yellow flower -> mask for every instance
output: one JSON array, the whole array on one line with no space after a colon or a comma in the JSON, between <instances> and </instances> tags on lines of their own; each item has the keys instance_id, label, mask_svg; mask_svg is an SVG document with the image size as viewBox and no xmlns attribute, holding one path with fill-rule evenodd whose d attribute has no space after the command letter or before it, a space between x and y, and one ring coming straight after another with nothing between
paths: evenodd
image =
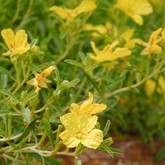
<instances>
[{"instance_id":1,"label":"yellow flower","mask_svg":"<svg viewBox=\"0 0 165 165\"><path fill-rule=\"evenodd\" d=\"M51 81L45 78L51 74L51 72L56 68L52 66L48 67L50 68L45 69L42 73L38 74L39 73L35 74L35 78L32 79L27 82L29 84L36 87L36 88L35 92L39 92L41 86L43 88L48 88L47 83L51 83Z\"/></svg>"},{"instance_id":2,"label":"yellow flower","mask_svg":"<svg viewBox=\"0 0 165 165\"><path fill-rule=\"evenodd\" d=\"M5 29L1 31L1 34L6 44L9 49L10 50L2 55L12 55L23 54L27 52L30 48L30 44L27 43L27 33L26 35L25 30L21 30L17 31L14 35L14 33L12 29Z\"/></svg>"},{"instance_id":3,"label":"yellow flower","mask_svg":"<svg viewBox=\"0 0 165 165\"><path fill-rule=\"evenodd\" d=\"M103 133L101 130L97 129L94 128L97 122L98 117L96 116L86 116L84 115L80 116L79 114L72 112L67 114L59 118L66 129L66 130L59 135L62 140L63 144L67 146L68 148L72 148L77 147L80 143L89 148L91 148L95 149L102 143L103 139Z\"/></svg>"},{"instance_id":4,"label":"yellow flower","mask_svg":"<svg viewBox=\"0 0 165 165\"><path fill-rule=\"evenodd\" d=\"M156 82L154 80L150 79L146 81L144 89L145 89L146 94L148 97L152 97L156 89Z\"/></svg>"},{"instance_id":5,"label":"yellow flower","mask_svg":"<svg viewBox=\"0 0 165 165\"><path fill-rule=\"evenodd\" d=\"M132 29L130 29L126 31L120 36L122 40L123 38L125 43L124 46L125 47L129 49L134 48L138 42L138 44L141 44L142 42L142 40L138 38L132 38L134 33L134 30Z\"/></svg>"},{"instance_id":6,"label":"yellow flower","mask_svg":"<svg viewBox=\"0 0 165 165\"><path fill-rule=\"evenodd\" d=\"M79 15L84 12L89 12L95 9L96 8L96 4L95 1L97 0L83 0L76 8L72 9L64 8L57 6L53 6L49 9L54 12L58 15L63 19L68 21L72 21L73 19Z\"/></svg>"},{"instance_id":7,"label":"yellow flower","mask_svg":"<svg viewBox=\"0 0 165 165\"><path fill-rule=\"evenodd\" d=\"M142 50L141 55L148 55L152 53L156 53L158 54L162 52L162 48L158 45L162 39L162 37L157 37L161 34L162 28L158 28L160 29L155 30L151 35L149 39L148 43L143 42L145 43L143 44L146 48Z\"/></svg>"},{"instance_id":8,"label":"yellow flower","mask_svg":"<svg viewBox=\"0 0 165 165\"><path fill-rule=\"evenodd\" d=\"M143 25L143 19L142 15L147 15L153 12L152 6L150 4L147 0L118 0L117 3L117 7L122 10L125 14L134 20L134 22L135 22L139 25Z\"/></svg>"},{"instance_id":9,"label":"yellow flower","mask_svg":"<svg viewBox=\"0 0 165 165\"><path fill-rule=\"evenodd\" d=\"M119 42L114 42L111 44L106 45L103 50L98 50L96 47L94 42L91 42L91 45L93 50L95 54L96 55L91 54L90 57L97 62L112 61L122 57L128 56L132 53L131 52L129 49L125 48L115 48L118 43Z\"/></svg>"},{"instance_id":10,"label":"yellow flower","mask_svg":"<svg viewBox=\"0 0 165 165\"><path fill-rule=\"evenodd\" d=\"M98 113L106 109L107 106L104 104L94 104L93 101L93 96L90 92L89 94L89 99L85 101L80 105L73 103L71 104L72 112L74 112L80 115L90 115Z\"/></svg>"}]
</instances>

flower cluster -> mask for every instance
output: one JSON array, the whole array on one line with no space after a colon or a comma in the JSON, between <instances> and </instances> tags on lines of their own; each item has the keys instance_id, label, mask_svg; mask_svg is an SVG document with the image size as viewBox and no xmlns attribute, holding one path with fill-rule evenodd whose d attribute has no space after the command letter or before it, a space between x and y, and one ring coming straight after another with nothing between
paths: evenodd
<instances>
[{"instance_id":1,"label":"flower cluster","mask_svg":"<svg viewBox=\"0 0 165 165\"><path fill-rule=\"evenodd\" d=\"M75 104L76 103L71 104L71 112L64 115L60 117L61 122L64 126L66 130L60 134L60 138L62 139L64 145L65 145L69 148L73 148L79 146L77 145L82 144L87 147L90 148L96 149L102 142L103 140L103 132L99 129L95 128L96 126L98 117L95 114L104 110L105 108L106 110L106 105L104 104L97 104L93 103L93 95L89 93L89 98L88 100L83 102L81 105Z\"/></svg>"}]
</instances>

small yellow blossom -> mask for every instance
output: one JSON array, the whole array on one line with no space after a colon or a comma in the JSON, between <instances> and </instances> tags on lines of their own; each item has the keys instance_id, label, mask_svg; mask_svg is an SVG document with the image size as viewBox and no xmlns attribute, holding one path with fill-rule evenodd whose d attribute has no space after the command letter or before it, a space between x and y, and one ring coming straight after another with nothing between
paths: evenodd
<instances>
[{"instance_id":1,"label":"small yellow blossom","mask_svg":"<svg viewBox=\"0 0 165 165\"><path fill-rule=\"evenodd\" d=\"M11 55L23 54L27 52L30 48L30 44L27 43L27 35L25 31L26 30L21 30L17 31L14 35L14 33L12 29L5 29L1 31L1 34L6 44L9 49L10 50L2 55L9 55L13 56Z\"/></svg>"},{"instance_id":2,"label":"small yellow blossom","mask_svg":"<svg viewBox=\"0 0 165 165\"><path fill-rule=\"evenodd\" d=\"M51 81L45 78L51 74L51 72L56 68L52 66L48 67L50 68L45 69L42 73L38 74L39 73L35 74L35 78L32 79L27 82L29 84L36 87L36 88L35 92L39 92L41 86L43 88L48 88L47 83L51 83Z\"/></svg>"},{"instance_id":3,"label":"small yellow blossom","mask_svg":"<svg viewBox=\"0 0 165 165\"><path fill-rule=\"evenodd\" d=\"M78 114L83 115L83 114L86 115L90 115L98 113L106 109L107 106L104 104L97 104L93 103L93 96L90 92L89 95L89 99L85 101L80 105L73 103L71 105L72 112L74 112Z\"/></svg>"},{"instance_id":4,"label":"small yellow blossom","mask_svg":"<svg viewBox=\"0 0 165 165\"><path fill-rule=\"evenodd\" d=\"M142 50L141 55L148 55L152 53L154 53L158 54L162 52L162 48L158 45L162 39L163 38L158 36L161 34L162 28L158 28L160 29L155 30L151 35L149 39L148 43L143 42L145 43L143 44L146 48Z\"/></svg>"},{"instance_id":5,"label":"small yellow blossom","mask_svg":"<svg viewBox=\"0 0 165 165\"><path fill-rule=\"evenodd\" d=\"M90 56L91 58L97 62L101 63L100 62L108 61L112 61L122 57L128 56L132 53L131 52L129 49L125 48L114 48L117 46L118 42L116 42L118 41L114 42L111 44L106 45L103 49L104 50L98 50L96 47L94 42L91 42L91 45L93 50L95 54L96 55L92 54Z\"/></svg>"},{"instance_id":6,"label":"small yellow blossom","mask_svg":"<svg viewBox=\"0 0 165 165\"><path fill-rule=\"evenodd\" d=\"M61 18L70 22L71 21L75 18L82 13L87 12L89 12L95 9L96 7L96 3L95 1L97 0L83 0L76 8L72 9L64 8L57 6L53 6L49 9L54 12L61 17Z\"/></svg>"},{"instance_id":7,"label":"small yellow blossom","mask_svg":"<svg viewBox=\"0 0 165 165\"><path fill-rule=\"evenodd\" d=\"M122 34L121 35L120 37L122 40L123 38L125 43L124 46L125 47L129 49L131 49L135 47L137 43L140 44L142 43L142 40L138 38L132 38L134 33L134 30L132 29L130 29L126 31Z\"/></svg>"},{"instance_id":8,"label":"small yellow blossom","mask_svg":"<svg viewBox=\"0 0 165 165\"><path fill-rule=\"evenodd\" d=\"M139 25L143 25L143 19L142 15L147 15L153 12L152 6L150 4L147 0L118 0L117 3L117 7L122 10L125 14L134 20L134 22L135 22Z\"/></svg>"},{"instance_id":9,"label":"small yellow blossom","mask_svg":"<svg viewBox=\"0 0 165 165\"><path fill-rule=\"evenodd\" d=\"M59 118L66 129L66 130L59 135L62 140L63 144L67 146L68 148L72 148L77 147L80 143L89 148L91 148L95 149L102 143L103 139L103 133L101 130L94 128L97 122L98 117L96 116L88 116L82 115L82 116L76 113L72 112L67 114L66 114L61 117Z\"/></svg>"},{"instance_id":10,"label":"small yellow blossom","mask_svg":"<svg viewBox=\"0 0 165 165\"><path fill-rule=\"evenodd\" d=\"M150 79L146 81L144 89L145 89L146 94L148 97L152 97L156 89L156 85L157 86L155 81L151 79Z\"/></svg>"}]
</instances>

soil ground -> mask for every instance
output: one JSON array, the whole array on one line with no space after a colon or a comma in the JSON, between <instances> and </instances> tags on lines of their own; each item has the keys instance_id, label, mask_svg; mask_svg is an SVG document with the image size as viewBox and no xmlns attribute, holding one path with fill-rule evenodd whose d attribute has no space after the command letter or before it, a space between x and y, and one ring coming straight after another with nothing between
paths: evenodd
<instances>
[{"instance_id":1,"label":"soil ground","mask_svg":"<svg viewBox=\"0 0 165 165\"><path fill-rule=\"evenodd\" d=\"M82 160L82 164L85 165L165 165L165 159L159 162L156 162L154 158L155 158L155 155L160 148L164 145L165 147L165 143L161 142L159 141L161 140L155 140L155 146L153 147L151 147L147 144L143 144L141 143L139 138L135 136L127 136L126 138L122 139L120 139L113 137L114 141L114 145L111 147L114 147L122 150L124 152L120 155L115 155L114 158L111 157L106 153L102 151L95 151L90 149L86 151L80 155L78 157ZM62 165L74 165L74 160L70 157L66 157L68 156L64 157L63 158Z\"/></svg>"}]
</instances>

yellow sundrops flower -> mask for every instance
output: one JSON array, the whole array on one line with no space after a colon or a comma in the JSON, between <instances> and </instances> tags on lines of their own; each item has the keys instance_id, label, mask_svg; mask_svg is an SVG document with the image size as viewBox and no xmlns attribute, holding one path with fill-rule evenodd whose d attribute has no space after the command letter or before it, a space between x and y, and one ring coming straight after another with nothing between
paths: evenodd
<instances>
[{"instance_id":1,"label":"yellow sundrops flower","mask_svg":"<svg viewBox=\"0 0 165 165\"><path fill-rule=\"evenodd\" d=\"M26 53L30 48L30 44L27 43L27 35L25 31L26 30L20 30L15 33L14 33L12 29L5 29L1 31L1 34L6 44L9 49L9 51L5 53L2 54L5 55L18 55L18 54L20 55Z\"/></svg>"},{"instance_id":2,"label":"yellow sundrops flower","mask_svg":"<svg viewBox=\"0 0 165 165\"><path fill-rule=\"evenodd\" d=\"M98 113L106 109L108 107L104 104L97 104L93 103L93 96L90 92L89 94L89 99L85 101L80 105L73 103L71 105L72 112L74 112L80 115L90 115Z\"/></svg>"},{"instance_id":3,"label":"yellow sundrops flower","mask_svg":"<svg viewBox=\"0 0 165 165\"><path fill-rule=\"evenodd\" d=\"M153 12L152 6L150 4L147 0L118 0L117 3L117 7L120 9L135 22L139 25L143 25L143 17L141 16L146 15L147 15Z\"/></svg>"},{"instance_id":4,"label":"yellow sundrops flower","mask_svg":"<svg viewBox=\"0 0 165 165\"><path fill-rule=\"evenodd\" d=\"M83 0L76 8L72 9L64 8L57 6L53 6L50 8L51 9L49 10L54 12L61 17L61 18L70 22L71 21L76 17L82 13L87 12L89 12L95 9L96 7L96 0Z\"/></svg>"},{"instance_id":5,"label":"yellow sundrops flower","mask_svg":"<svg viewBox=\"0 0 165 165\"><path fill-rule=\"evenodd\" d=\"M49 67L42 72L43 73L37 74L39 73L35 74L35 78L32 79L27 82L29 84L36 87L35 93L36 92L40 92L38 91L42 88L39 87L45 88L48 88L47 83L51 83L51 81L45 78L50 75L55 68L56 67L51 66Z\"/></svg>"},{"instance_id":6,"label":"yellow sundrops flower","mask_svg":"<svg viewBox=\"0 0 165 165\"><path fill-rule=\"evenodd\" d=\"M96 47L94 42L91 42L91 46L95 54L96 55L92 54L89 56L94 60L99 63L101 62L108 61L112 61L122 57L128 56L132 53L131 52L129 49L125 48L114 48L117 46L118 42L116 41L111 44L106 45L103 49L104 50L98 50Z\"/></svg>"},{"instance_id":7,"label":"yellow sundrops flower","mask_svg":"<svg viewBox=\"0 0 165 165\"><path fill-rule=\"evenodd\" d=\"M145 87L144 85L145 92L148 97L152 97L156 89L156 85L157 86L155 81L151 79L147 80L145 83Z\"/></svg>"},{"instance_id":8,"label":"yellow sundrops flower","mask_svg":"<svg viewBox=\"0 0 165 165\"><path fill-rule=\"evenodd\" d=\"M72 148L77 147L80 143L89 148L91 148L95 149L102 143L103 139L103 133L101 130L97 129L94 128L97 122L98 117L96 116L88 116L82 115L82 116L76 113L72 112L67 114L66 114L61 117L59 118L66 129L66 130L59 135L59 136L62 140L63 144L67 146L68 148Z\"/></svg>"},{"instance_id":9,"label":"yellow sundrops flower","mask_svg":"<svg viewBox=\"0 0 165 165\"><path fill-rule=\"evenodd\" d=\"M162 39L163 38L158 36L161 34L162 28L158 28L160 29L155 30L151 35L149 39L148 43L146 43L144 42L143 44L146 48L142 50L141 55L148 55L154 53L158 54L162 52L162 48L158 45L161 41Z\"/></svg>"},{"instance_id":10,"label":"yellow sundrops flower","mask_svg":"<svg viewBox=\"0 0 165 165\"><path fill-rule=\"evenodd\" d=\"M134 33L134 29L130 29L121 34L120 38L123 39L124 39L125 45L124 43L124 47L129 48L127 49L131 49L135 47L137 43L140 44L142 43L142 40L138 38L132 38Z\"/></svg>"}]
</instances>

